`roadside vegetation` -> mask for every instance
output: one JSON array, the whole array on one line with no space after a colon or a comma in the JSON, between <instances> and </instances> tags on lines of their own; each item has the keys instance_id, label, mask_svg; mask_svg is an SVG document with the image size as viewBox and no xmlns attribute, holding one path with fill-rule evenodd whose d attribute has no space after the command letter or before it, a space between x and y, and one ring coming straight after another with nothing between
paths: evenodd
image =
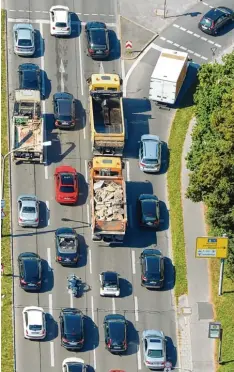
<instances>
[{"instance_id":1,"label":"roadside vegetation","mask_svg":"<svg viewBox=\"0 0 234 372\"><path fill-rule=\"evenodd\" d=\"M4 198L6 202L5 212L6 216L3 221L2 227L1 250L1 261L4 265L4 276L2 276L1 281L2 288L1 293L2 297L1 318L1 368L3 372L13 372L14 368L13 334L12 321L12 278L11 255L10 232L10 198L9 175L9 171L8 160L6 160L4 187ZM6 64L6 37L5 22L6 12L1 9L1 153L5 155L8 151L8 110L7 87Z\"/></svg>"}]
</instances>

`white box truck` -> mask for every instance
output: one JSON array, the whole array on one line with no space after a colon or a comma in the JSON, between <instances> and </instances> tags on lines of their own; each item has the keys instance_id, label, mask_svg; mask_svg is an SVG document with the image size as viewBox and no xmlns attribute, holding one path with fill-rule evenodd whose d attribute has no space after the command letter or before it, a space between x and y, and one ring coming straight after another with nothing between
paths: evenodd
<instances>
[{"instance_id":1,"label":"white box truck","mask_svg":"<svg viewBox=\"0 0 234 372\"><path fill-rule=\"evenodd\" d=\"M187 73L188 65L189 61L188 54L185 52L176 51L168 49L163 49L158 60L153 72L150 82L149 99L160 103L173 105L175 103Z\"/></svg>"}]
</instances>

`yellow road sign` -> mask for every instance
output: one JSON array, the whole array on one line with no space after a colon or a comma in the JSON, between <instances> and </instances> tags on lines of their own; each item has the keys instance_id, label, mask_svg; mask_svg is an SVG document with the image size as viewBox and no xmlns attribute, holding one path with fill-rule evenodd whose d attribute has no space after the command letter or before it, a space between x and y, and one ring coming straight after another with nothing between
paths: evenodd
<instances>
[{"instance_id":1,"label":"yellow road sign","mask_svg":"<svg viewBox=\"0 0 234 372\"><path fill-rule=\"evenodd\" d=\"M198 258L227 258L228 254L228 238L226 237L197 237L196 242L196 250L195 257Z\"/></svg>"}]
</instances>

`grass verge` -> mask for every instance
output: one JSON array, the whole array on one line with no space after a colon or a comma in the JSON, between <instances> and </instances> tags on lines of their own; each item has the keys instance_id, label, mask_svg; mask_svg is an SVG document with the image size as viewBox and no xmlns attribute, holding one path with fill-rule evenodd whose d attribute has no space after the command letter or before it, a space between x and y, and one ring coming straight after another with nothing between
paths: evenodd
<instances>
[{"instance_id":1,"label":"grass verge","mask_svg":"<svg viewBox=\"0 0 234 372\"><path fill-rule=\"evenodd\" d=\"M185 251L184 225L183 220L183 213L181 201L181 163L183 147L189 124L193 116L193 105L185 108L179 109L177 111L171 128L168 146L170 150L170 164L167 176L170 216L171 232L172 236L173 258L176 269L176 274L175 291L176 299L187 292L188 289L187 284L187 275Z\"/></svg>"},{"instance_id":2,"label":"grass verge","mask_svg":"<svg viewBox=\"0 0 234 372\"><path fill-rule=\"evenodd\" d=\"M6 202L5 212L6 216L3 221L1 245L1 261L4 265L4 275L1 282L2 286L2 292L1 325L1 362L2 371L7 372L13 372L14 368L13 332L12 323L12 278L11 253L10 230L10 198L9 175L9 159L6 159L5 166L4 191L4 198ZM8 109L7 86L6 54L6 11L1 9L1 153L5 155L8 151Z\"/></svg>"}]
</instances>

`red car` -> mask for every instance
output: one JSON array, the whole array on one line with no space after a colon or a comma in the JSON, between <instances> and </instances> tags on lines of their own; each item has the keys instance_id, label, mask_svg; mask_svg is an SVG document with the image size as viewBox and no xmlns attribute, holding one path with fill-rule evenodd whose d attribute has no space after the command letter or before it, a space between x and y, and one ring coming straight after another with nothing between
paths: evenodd
<instances>
[{"instance_id":1,"label":"red car","mask_svg":"<svg viewBox=\"0 0 234 372\"><path fill-rule=\"evenodd\" d=\"M61 204L74 204L77 202L78 198L78 178L76 169L70 166L60 166L55 169L54 177L55 181L55 197L57 202Z\"/></svg>"}]
</instances>

